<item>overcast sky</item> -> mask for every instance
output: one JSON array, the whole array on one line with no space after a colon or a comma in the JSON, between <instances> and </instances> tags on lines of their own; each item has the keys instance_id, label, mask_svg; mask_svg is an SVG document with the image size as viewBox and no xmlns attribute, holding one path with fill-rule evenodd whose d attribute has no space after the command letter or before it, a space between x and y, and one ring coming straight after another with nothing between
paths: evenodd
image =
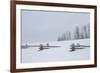
<instances>
[{"instance_id":1,"label":"overcast sky","mask_svg":"<svg viewBox=\"0 0 100 73\"><path fill-rule=\"evenodd\" d=\"M56 41L59 36L68 31L74 32L72 31L74 31L76 26L80 26L81 27L83 25L89 24L90 20L90 13L82 13L68 12L54 11L56 12L52 11L41 11L37 10L39 11L35 10L22 10L21 12L21 16L22 20L21 18L22 33L21 31L22 37L21 35L22 39L22 43L31 42L31 43L40 42L55 41Z\"/></svg>"}]
</instances>

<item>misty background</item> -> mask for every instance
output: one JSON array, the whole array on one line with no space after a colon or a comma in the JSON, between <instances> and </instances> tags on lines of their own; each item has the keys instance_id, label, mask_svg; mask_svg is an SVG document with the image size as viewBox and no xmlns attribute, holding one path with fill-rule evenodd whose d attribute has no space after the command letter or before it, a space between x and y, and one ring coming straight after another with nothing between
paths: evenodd
<instances>
[{"instance_id":1,"label":"misty background","mask_svg":"<svg viewBox=\"0 0 100 73\"><path fill-rule=\"evenodd\" d=\"M52 41L57 41L60 35L61 37L62 35L62 34L67 32L71 32L72 35L71 36L73 39L74 34L73 34L76 29L75 27L77 27L81 29L83 27L81 26L88 25L89 25L90 19L90 13L82 12L75 12L59 11L51 11L35 10L21 10L21 31L22 29L21 34L21 42L24 43L28 43L26 42L31 43L45 42Z\"/></svg>"}]
</instances>

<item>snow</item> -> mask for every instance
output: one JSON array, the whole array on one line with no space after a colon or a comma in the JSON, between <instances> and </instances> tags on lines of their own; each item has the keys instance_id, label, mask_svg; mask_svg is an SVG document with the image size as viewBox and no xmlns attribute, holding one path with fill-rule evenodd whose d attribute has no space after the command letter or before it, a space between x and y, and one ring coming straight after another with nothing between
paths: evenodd
<instances>
[{"instance_id":1,"label":"snow","mask_svg":"<svg viewBox=\"0 0 100 73\"><path fill-rule=\"evenodd\" d=\"M48 42L50 46L59 46L61 47L53 48L45 49L41 51L40 52L38 48L40 47L30 47L26 49L22 49L21 53L22 51L21 59L22 57L22 63L32 63L37 62L35 63L42 62L54 62L65 61L69 61L84 60L89 60L90 58L90 47L86 47L83 49L76 49L76 51L70 52L70 45L73 43L77 44L78 43L82 45L90 45L90 43L89 39L83 39L79 40L73 40L67 41L53 42ZM46 45L47 41L46 43L41 43L45 45Z\"/></svg>"}]
</instances>

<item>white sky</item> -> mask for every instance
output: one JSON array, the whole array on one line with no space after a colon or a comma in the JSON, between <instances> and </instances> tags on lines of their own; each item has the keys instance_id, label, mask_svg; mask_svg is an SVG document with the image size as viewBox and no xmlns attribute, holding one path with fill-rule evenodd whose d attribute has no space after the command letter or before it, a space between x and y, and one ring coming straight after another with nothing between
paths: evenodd
<instances>
[{"instance_id":1,"label":"white sky","mask_svg":"<svg viewBox=\"0 0 100 73\"><path fill-rule=\"evenodd\" d=\"M22 25L21 29L22 27L22 34L21 32L22 36L21 35L22 39L22 43L31 42L31 43L40 42L55 41L56 41L59 36L68 31L74 32L72 31L74 31L76 26L79 26L80 27L84 25L89 24L90 20L90 13L85 13L87 12L83 13L68 12L52 11L44 11L28 10L22 10L21 12L22 16L21 25L22 23L21 27Z\"/></svg>"}]
</instances>

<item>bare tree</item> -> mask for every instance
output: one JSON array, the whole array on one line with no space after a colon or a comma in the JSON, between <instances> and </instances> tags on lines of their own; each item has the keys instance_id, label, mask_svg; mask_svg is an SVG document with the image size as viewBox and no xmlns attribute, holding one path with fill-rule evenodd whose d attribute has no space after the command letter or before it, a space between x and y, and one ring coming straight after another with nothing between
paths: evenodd
<instances>
[{"instance_id":1,"label":"bare tree","mask_svg":"<svg viewBox=\"0 0 100 73\"><path fill-rule=\"evenodd\" d=\"M63 34L59 37L58 37L57 41L62 41L66 40L66 34L65 33Z\"/></svg>"},{"instance_id":2,"label":"bare tree","mask_svg":"<svg viewBox=\"0 0 100 73\"><path fill-rule=\"evenodd\" d=\"M82 31L81 29L80 35L80 39L84 39L83 29Z\"/></svg>"},{"instance_id":3,"label":"bare tree","mask_svg":"<svg viewBox=\"0 0 100 73\"><path fill-rule=\"evenodd\" d=\"M59 36L57 40L59 41L72 40L72 38L77 39L81 39L90 38L90 25L88 24L89 25L84 25L81 27L77 27L79 26L75 27L74 37L72 37L70 30L68 33L68 30L65 34L64 32L60 37Z\"/></svg>"},{"instance_id":4,"label":"bare tree","mask_svg":"<svg viewBox=\"0 0 100 73\"><path fill-rule=\"evenodd\" d=\"M63 40L66 40L66 34L64 32L63 36Z\"/></svg>"},{"instance_id":5,"label":"bare tree","mask_svg":"<svg viewBox=\"0 0 100 73\"><path fill-rule=\"evenodd\" d=\"M70 41L71 39L71 32L68 32L68 35Z\"/></svg>"},{"instance_id":6,"label":"bare tree","mask_svg":"<svg viewBox=\"0 0 100 73\"><path fill-rule=\"evenodd\" d=\"M85 26L87 25L83 26L84 36L84 38L88 38L88 35L87 26Z\"/></svg>"},{"instance_id":7,"label":"bare tree","mask_svg":"<svg viewBox=\"0 0 100 73\"><path fill-rule=\"evenodd\" d=\"M88 24L87 26L88 30L87 28L88 35L88 38L90 38L90 24Z\"/></svg>"},{"instance_id":8,"label":"bare tree","mask_svg":"<svg viewBox=\"0 0 100 73\"><path fill-rule=\"evenodd\" d=\"M76 27L74 35L74 39L80 39L80 36L79 27Z\"/></svg>"}]
</instances>

